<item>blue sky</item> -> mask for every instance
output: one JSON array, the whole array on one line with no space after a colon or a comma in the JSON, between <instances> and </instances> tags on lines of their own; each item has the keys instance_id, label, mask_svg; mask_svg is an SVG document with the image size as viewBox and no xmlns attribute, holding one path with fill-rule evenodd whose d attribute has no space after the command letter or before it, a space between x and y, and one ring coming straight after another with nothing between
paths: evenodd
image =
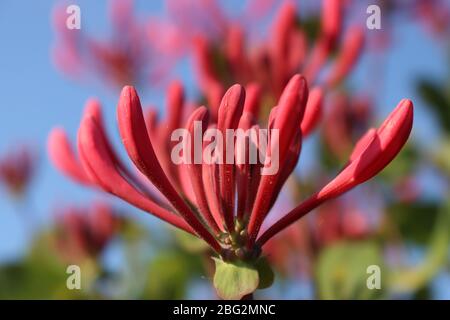
<instances>
[{"instance_id":1,"label":"blue sky","mask_svg":"<svg viewBox=\"0 0 450 320\"><path fill-rule=\"evenodd\" d=\"M55 1L46 0L34 1L12 0L1 0L0 5L0 116L0 154L4 154L8 148L21 143L31 144L39 154L39 169L26 205L20 206L9 198L4 191L0 189L0 260L11 259L21 254L26 247L27 236L23 222L31 217L43 224L48 223L53 208L59 203L82 203L101 195L72 183L58 173L49 163L45 148L47 136L51 128L58 124L64 126L72 138L74 138L84 103L88 97L98 96L104 104L110 133L115 136L115 106L118 93L113 93L100 86L84 86L67 79L53 67L50 57L50 50L53 39L50 16ZM378 111L381 119L404 97L412 98L416 106L416 117L414 137L424 142L436 137L433 119L424 112L423 106L414 94L414 79L423 74L444 79L446 58L434 39L415 24L403 20L394 39L396 44L386 59L385 71L386 75L385 82L381 84L378 99L380 107ZM106 16L106 1L85 1L77 1L82 11L82 28L101 34L107 29ZM363 59L352 80L356 87L371 80L367 73L368 59ZM162 9L161 1L138 1L138 9L156 13ZM151 102L161 106L163 101L163 94L153 91L144 95L147 102ZM193 79L189 68L182 64L178 69L180 77L185 80ZM313 147L307 143L305 151ZM115 144L120 145L116 136Z\"/></svg>"},{"instance_id":2,"label":"blue sky","mask_svg":"<svg viewBox=\"0 0 450 320\"><path fill-rule=\"evenodd\" d=\"M18 211L34 211L25 213L46 224L52 209L59 203L79 203L97 196L94 192L82 188L62 177L49 163L45 148L47 135L53 126L58 125L63 126L74 139L84 103L88 97L98 96L105 105L105 112L113 133L114 111L117 95L99 85L95 87L84 86L67 79L56 70L50 58L50 50L53 40L53 32L51 28L51 14L55 1L12 1L7 0L0 3L0 36L2 40L0 66L0 91L3 98L0 108L2 115L0 119L0 149L2 154L15 145L23 143L30 144L39 153L39 169L35 178L33 187L26 206L14 203L3 191L0 195L0 259L12 258L24 250L23 220L18 215ZM100 34L106 30L106 1L79 1L82 12L83 28L93 30ZM161 102L161 96L154 96L155 102Z\"/></svg>"}]
</instances>

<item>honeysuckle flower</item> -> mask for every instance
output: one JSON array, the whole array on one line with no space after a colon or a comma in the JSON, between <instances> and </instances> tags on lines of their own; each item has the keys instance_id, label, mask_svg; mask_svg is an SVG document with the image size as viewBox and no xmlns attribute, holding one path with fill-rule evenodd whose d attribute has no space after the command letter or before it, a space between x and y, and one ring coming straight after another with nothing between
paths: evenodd
<instances>
[{"instance_id":1,"label":"honeysuckle flower","mask_svg":"<svg viewBox=\"0 0 450 320\"><path fill-rule=\"evenodd\" d=\"M268 101L269 107L278 99L290 78L295 74L300 72L304 74L310 85L319 85L326 88L332 87L341 82L349 73L355 65L363 48L364 40L364 33L362 27L356 26L350 26L342 32L343 26L342 20L343 2L338 0L324 0L322 4L322 15L321 30L317 39L310 43L305 30L298 26L297 10L295 5L289 1L283 2L273 22L267 37L258 45L249 45L245 30L237 24L227 29L226 36L217 43L212 42L206 38L199 36L195 39L193 52L200 85L211 106L218 105L224 84L229 85L236 82L243 84L258 83L261 87L264 94L263 100ZM334 60L332 54L336 51Z\"/></svg>"},{"instance_id":2,"label":"honeysuckle flower","mask_svg":"<svg viewBox=\"0 0 450 320\"><path fill-rule=\"evenodd\" d=\"M23 194L31 181L35 170L35 160L32 151L26 147L21 147L8 153L0 158L0 183L4 185L11 194L15 196L19 196Z\"/></svg>"},{"instance_id":3,"label":"honeysuckle flower","mask_svg":"<svg viewBox=\"0 0 450 320\"><path fill-rule=\"evenodd\" d=\"M312 121L314 112L304 111L308 106L308 88L306 79L300 75L293 75L270 114L267 126L258 123L253 114L255 106L247 101L245 89L239 85L230 86L220 102L216 123L209 115L208 109L202 106L192 112L185 125L186 132L192 133L197 123L201 123L203 129L215 128L219 132L241 128L253 128L260 132L264 127L269 129L267 136L259 135L257 139L249 139L250 143L237 142L233 148L224 148L213 163L191 161L179 165L185 169L184 180L191 185L195 197L190 198L172 182L161 161L161 156L153 144L158 144L150 133L152 128L145 119L137 92L133 87L128 86L123 88L118 104L117 113L120 135L129 157L139 170L161 194L164 199L158 199L121 162L106 134L98 103L88 103L78 131L78 158L68 146L68 141L60 129L53 130L49 138L49 153L55 165L67 175L108 192L161 219L204 240L223 261L245 261L252 264L259 259L263 245L273 236L324 202L337 197L373 177L391 162L407 141L412 127L413 115L413 106L410 100L403 99L378 129L370 129L356 144L347 164L335 178L265 230L260 230L286 180L295 168L301 152L302 139L303 121ZM252 144L270 161L238 163L236 154L230 153L236 146L248 153ZM274 158L279 161L279 170L270 174L263 174L272 163ZM183 157L192 160L194 156L189 149L183 149ZM222 158L227 158L231 155L236 162L220 162ZM204 141L198 146L203 152L209 145ZM309 107L316 105L319 99L313 99ZM262 152L265 141L268 147Z\"/></svg>"},{"instance_id":4,"label":"honeysuckle flower","mask_svg":"<svg viewBox=\"0 0 450 320\"><path fill-rule=\"evenodd\" d=\"M101 254L117 233L121 220L112 207L106 203L102 202L95 202L87 207L82 207L68 206L57 209L56 214L56 230L55 245L61 257L71 263L76 263L88 258L95 259Z\"/></svg>"},{"instance_id":5,"label":"honeysuckle flower","mask_svg":"<svg viewBox=\"0 0 450 320\"><path fill-rule=\"evenodd\" d=\"M128 83L139 85L146 83L160 83L164 76L169 73L169 67L173 64L175 57L170 55L166 52L161 52L161 47L154 45L159 39L150 38L146 28L149 22L138 19L133 11L133 0L110 0L110 10L111 36L106 41L95 38L85 31L84 25L79 30L67 28L66 23L68 16L66 9L67 5L59 4L54 9L53 22L56 38L52 53L53 59L56 66L67 75L77 80L89 80L96 79L115 88L120 87Z\"/></svg>"}]
</instances>

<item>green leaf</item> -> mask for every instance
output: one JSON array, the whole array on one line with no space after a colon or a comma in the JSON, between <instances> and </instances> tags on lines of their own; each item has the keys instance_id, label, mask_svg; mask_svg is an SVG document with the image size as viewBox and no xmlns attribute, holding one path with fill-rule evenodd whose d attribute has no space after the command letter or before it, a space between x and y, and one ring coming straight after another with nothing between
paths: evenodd
<instances>
[{"instance_id":1,"label":"green leaf","mask_svg":"<svg viewBox=\"0 0 450 320\"><path fill-rule=\"evenodd\" d=\"M440 170L444 171L446 175L450 177L450 161L447 160L450 159L450 136L449 136L445 138L444 138L435 152L432 156L433 160L433 161Z\"/></svg>"},{"instance_id":2,"label":"green leaf","mask_svg":"<svg viewBox=\"0 0 450 320\"><path fill-rule=\"evenodd\" d=\"M52 239L49 233L43 233L36 238L26 257L22 260L4 265L0 265L0 299L82 299L93 298L88 291L83 289L86 287L82 284L83 290L69 290L66 286L66 282L68 275L66 272L67 264L61 262L52 250Z\"/></svg>"},{"instance_id":3,"label":"green leaf","mask_svg":"<svg viewBox=\"0 0 450 320\"><path fill-rule=\"evenodd\" d=\"M422 98L426 102L429 107L431 107L436 114L438 120L444 128L448 131L450 131L450 99L445 95L446 89L440 87L434 83L428 80L421 80L418 85L418 90Z\"/></svg>"},{"instance_id":4,"label":"green leaf","mask_svg":"<svg viewBox=\"0 0 450 320\"><path fill-rule=\"evenodd\" d=\"M273 284L274 280L274 273L268 261L265 257L260 257L256 263L256 267L258 271L260 281L259 282L258 289L264 289L269 287Z\"/></svg>"},{"instance_id":5,"label":"green leaf","mask_svg":"<svg viewBox=\"0 0 450 320\"><path fill-rule=\"evenodd\" d=\"M390 273L389 283L393 291L402 293L403 292L413 292L425 287L429 282L442 268L446 264L448 252L450 245L450 236L449 232L450 228L450 201L446 201L448 202L442 207L436 220L435 224L427 250L425 258L416 266L404 268L400 268Z\"/></svg>"},{"instance_id":6,"label":"green leaf","mask_svg":"<svg viewBox=\"0 0 450 320\"><path fill-rule=\"evenodd\" d=\"M367 286L367 281L371 274L367 271L369 266L376 265L380 267L382 273L381 280L381 288L383 288L383 274L381 250L375 242L368 241L362 242L341 242L326 248L320 253L316 268L316 278L318 286L318 294L321 299L367 299L378 298L382 293L382 289L369 289Z\"/></svg>"},{"instance_id":7,"label":"green leaf","mask_svg":"<svg viewBox=\"0 0 450 320\"><path fill-rule=\"evenodd\" d=\"M216 268L214 278L214 285L220 298L227 300L236 300L240 299L246 295L253 293L258 288L259 282L259 274L257 269L253 266L242 261L226 262L220 259L214 258Z\"/></svg>"},{"instance_id":8,"label":"green leaf","mask_svg":"<svg viewBox=\"0 0 450 320\"><path fill-rule=\"evenodd\" d=\"M432 202L417 201L412 203L398 203L391 205L387 208L389 217L398 229L403 239L422 245L427 244L429 240L430 232L432 229L438 215L439 208L437 204Z\"/></svg>"},{"instance_id":9,"label":"green leaf","mask_svg":"<svg viewBox=\"0 0 450 320\"><path fill-rule=\"evenodd\" d=\"M201 264L198 257L194 255L187 255L181 251L167 250L161 250L161 252L152 258L149 266L147 283L143 295L143 299L184 299L186 295L186 291L188 287L189 282L192 278L201 274Z\"/></svg>"}]
</instances>

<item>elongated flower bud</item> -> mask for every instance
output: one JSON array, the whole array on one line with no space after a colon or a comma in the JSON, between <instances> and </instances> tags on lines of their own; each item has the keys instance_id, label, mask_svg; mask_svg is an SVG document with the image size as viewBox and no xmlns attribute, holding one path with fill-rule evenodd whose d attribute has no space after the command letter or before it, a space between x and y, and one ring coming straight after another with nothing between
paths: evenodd
<instances>
[{"instance_id":1,"label":"elongated flower bud","mask_svg":"<svg viewBox=\"0 0 450 320\"><path fill-rule=\"evenodd\" d=\"M228 138L227 130L233 130L237 128L243 110L245 98L245 92L242 86L238 85L234 85L226 92L223 98L219 109L218 122L218 129L222 134L224 138L223 148L221 157L223 163L219 165L220 181L220 192L222 208L225 222L229 231L234 229L234 220L233 216L234 212L234 196L235 190L234 165L229 163L234 161L234 149L229 146L234 141L234 136Z\"/></svg>"},{"instance_id":2,"label":"elongated flower bud","mask_svg":"<svg viewBox=\"0 0 450 320\"><path fill-rule=\"evenodd\" d=\"M404 99L397 106L393 111L376 131L372 129L365 135L360 140L357 144L349 162L340 174L318 192L309 198L275 223L263 233L258 240L258 244L262 245L273 236L318 206L325 201L338 196L373 177L377 174L389 164L399 152L406 142L411 132L413 120L413 105L410 100Z\"/></svg>"},{"instance_id":3,"label":"elongated flower bud","mask_svg":"<svg viewBox=\"0 0 450 320\"><path fill-rule=\"evenodd\" d=\"M65 132L62 128L56 128L51 131L48 140L48 150L49 156L54 165L62 172L69 177L78 182L85 185L90 185L91 183L89 180L77 158L69 141Z\"/></svg>"},{"instance_id":4,"label":"elongated flower bud","mask_svg":"<svg viewBox=\"0 0 450 320\"><path fill-rule=\"evenodd\" d=\"M148 177L149 179L167 199L187 222L197 233L202 238L217 251L220 251L220 246L178 194L164 173L156 156L152 145L148 137L139 98L133 87L125 87L122 91L117 110L120 133L122 138L123 143L127 150L129 156L142 173Z\"/></svg>"},{"instance_id":5,"label":"elongated flower bud","mask_svg":"<svg viewBox=\"0 0 450 320\"><path fill-rule=\"evenodd\" d=\"M301 129L303 138L309 135L315 128L321 117L322 113L323 91L320 87L314 87L310 92L308 96L308 100L305 109L305 113L303 118L301 122Z\"/></svg>"},{"instance_id":6,"label":"elongated flower bud","mask_svg":"<svg viewBox=\"0 0 450 320\"><path fill-rule=\"evenodd\" d=\"M278 148L278 153L279 168L284 166L290 148L295 138L301 136L299 124L303 118L304 110L308 95L308 90L305 78L299 75L295 75L291 79L280 97L276 112L273 116L273 125L270 124L270 119L268 127L270 131L277 130L278 134L278 140L270 138L270 145L268 149L272 154ZM281 173L279 169L275 175L263 175L259 186L254 205L250 218L248 229L249 235L248 244L251 248L255 239L272 203L273 193L277 187L277 183Z\"/></svg>"},{"instance_id":7,"label":"elongated flower bud","mask_svg":"<svg viewBox=\"0 0 450 320\"><path fill-rule=\"evenodd\" d=\"M342 0L324 0L322 6L322 33L328 38L330 42L334 43L339 35L341 29L342 19Z\"/></svg>"},{"instance_id":8,"label":"elongated flower bud","mask_svg":"<svg viewBox=\"0 0 450 320\"><path fill-rule=\"evenodd\" d=\"M343 42L342 46L339 51L335 62L334 63L326 82L328 86L332 86L338 83L347 76L347 75L355 65L361 53L364 43L364 33L363 29L358 26L354 26L348 30Z\"/></svg>"},{"instance_id":9,"label":"elongated flower bud","mask_svg":"<svg viewBox=\"0 0 450 320\"><path fill-rule=\"evenodd\" d=\"M218 226L219 225L216 221L209 208L203 185L202 172L202 158L197 159L197 156L202 156L203 145L202 140L203 135L208 126L208 110L203 106L195 110L190 117L187 122L186 128L189 133L188 139L190 139L189 145L190 157L187 164L188 173L195 196L196 201L199 210L205 219L208 226L218 235L221 231ZM200 137L196 137L197 131L196 127L199 123L201 126Z\"/></svg>"},{"instance_id":10,"label":"elongated flower bud","mask_svg":"<svg viewBox=\"0 0 450 320\"><path fill-rule=\"evenodd\" d=\"M188 232L193 233L192 228L180 217L162 208L152 201L146 198L133 187L129 183L119 172L115 163L107 149L103 136L98 126L92 117L85 117L82 122L78 134L78 149L84 170L89 173L90 179L98 185L102 189L148 212L152 212L156 216Z\"/></svg>"}]
</instances>

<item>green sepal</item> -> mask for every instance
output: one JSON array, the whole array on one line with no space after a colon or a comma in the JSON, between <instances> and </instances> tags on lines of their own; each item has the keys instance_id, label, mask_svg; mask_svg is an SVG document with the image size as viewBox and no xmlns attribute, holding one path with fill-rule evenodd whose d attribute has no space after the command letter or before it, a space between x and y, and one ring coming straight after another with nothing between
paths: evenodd
<instances>
[{"instance_id":1,"label":"green sepal","mask_svg":"<svg viewBox=\"0 0 450 320\"><path fill-rule=\"evenodd\" d=\"M226 300L238 300L245 296L254 292L258 287L260 280L258 270L252 265L242 261L226 262L218 258L213 258L216 267L213 282L219 297Z\"/></svg>"}]
</instances>

